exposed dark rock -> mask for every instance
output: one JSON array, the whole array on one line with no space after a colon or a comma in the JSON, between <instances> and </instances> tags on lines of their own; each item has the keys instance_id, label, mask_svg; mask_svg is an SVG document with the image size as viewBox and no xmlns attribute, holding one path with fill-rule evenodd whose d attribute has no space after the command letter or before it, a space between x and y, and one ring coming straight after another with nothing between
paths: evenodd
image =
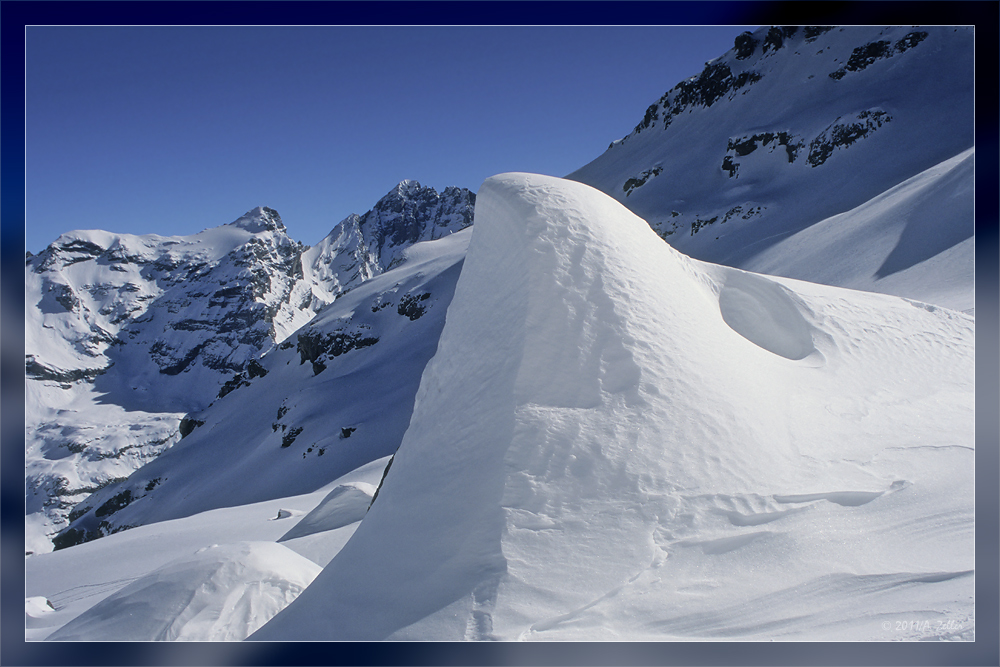
<instances>
[{"instance_id":1,"label":"exposed dark rock","mask_svg":"<svg viewBox=\"0 0 1000 667\"><path fill-rule=\"evenodd\" d=\"M807 161L812 167L816 167L824 163L836 149L847 147L859 140L868 136L884 124L892 120L889 114L879 109L870 109L857 113L854 120L843 120L839 118L812 140Z\"/></svg>"},{"instance_id":2,"label":"exposed dark rock","mask_svg":"<svg viewBox=\"0 0 1000 667\"><path fill-rule=\"evenodd\" d=\"M243 373L237 373L221 387L216 398L222 398L238 388L245 386L249 386L249 382Z\"/></svg>"},{"instance_id":3,"label":"exposed dark rock","mask_svg":"<svg viewBox=\"0 0 1000 667\"><path fill-rule=\"evenodd\" d=\"M928 33L921 31L916 31L907 34L893 45L887 40L880 40L855 48L845 66L828 75L832 78L839 81L849 72L858 72L862 71L879 60L891 57L904 52L914 47L927 37Z\"/></svg>"},{"instance_id":4,"label":"exposed dark rock","mask_svg":"<svg viewBox=\"0 0 1000 667\"><path fill-rule=\"evenodd\" d=\"M302 432L304 428L300 427L295 427L290 429L283 435L282 440L281 448L285 448L289 447Z\"/></svg>"},{"instance_id":5,"label":"exposed dark rock","mask_svg":"<svg viewBox=\"0 0 1000 667\"><path fill-rule=\"evenodd\" d=\"M894 49L896 53L901 53L915 46L928 37L928 33L924 31L918 31L909 33L894 44Z\"/></svg>"},{"instance_id":6,"label":"exposed dark rock","mask_svg":"<svg viewBox=\"0 0 1000 667\"><path fill-rule=\"evenodd\" d=\"M97 517L102 517L118 511L130 504L133 499L130 489L126 489L112 497L95 510L94 515Z\"/></svg>"},{"instance_id":7,"label":"exposed dark rock","mask_svg":"<svg viewBox=\"0 0 1000 667\"><path fill-rule=\"evenodd\" d=\"M623 184L623 190L628 197L633 190L645 184L649 179L662 173L662 167L656 166L651 169L644 171L636 177L630 178Z\"/></svg>"},{"instance_id":8,"label":"exposed dark rock","mask_svg":"<svg viewBox=\"0 0 1000 667\"><path fill-rule=\"evenodd\" d=\"M751 32L747 31L738 35L735 39L734 45L736 52L736 59L741 60L749 58L754 52L758 42L753 36Z\"/></svg>"},{"instance_id":9,"label":"exposed dark rock","mask_svg":"<svg viewBox=\"0 0 1000 667\"><path fill-rule=\"evenodd\" d=\"M771 26L768 31L763 42L762 52L766 53L771 50L776 50L781 49L786 39L794 35L799 28L796 26L782 26L784 27Z\"/></svg>"},{"instance_id":10,"label":"exposed dark rock","mask_svg":"<svg viewBox=\"0 0 1000 667\"><path fill-rule=\"evenodd\" d=\"M738 157L745 157L759 148L770 148L772 152L776 147L784 147L789 163L793 163L796 159L800 150L805 146L804 141L786 131L759 133L729 140L727 147L727 153L724 157L721 168L728 173L731 178L738 175L739 162L734 161Z\"/></svg>"},{"instance_id":11,"label":"exposed dark rock","mask_svg":"<svg viewBox=\"0 0 1000 667\"><path fill-rule=\"evenodd\" d=\"M888 40L880 40L855 48L846 65L847 71L860 71L865 69L878 60L886 57L891 54L890 43Z\"/></svg>"},{"instance_id":12,"label":"exposed dark rock","mask_svg":"<svg viewBox=\"0 0 1000 667\"><path fill-rule=\"evenodd\" d=\"M738 172L739 164L733 162L733 156L729 155L725 155L723 159L722 164L722 170L727 171L730 178L737 176Z\"/></svg>"},{"instance_id":13,"label":"exposed dark rock","mask_svg":"<svg viewBox=\"0 0 1000 667\"><path fill-rule=\"evenodd\" d=\"M52 381L64 383L70 383L84 380L89 381L106 372L110 369L111 365L102 368L92 369L77 369L66 371L51 369L36 361L33 355L26 355L25 368L26 375L31 379Z\"/></svg>"},{"instance_id":14,"label":"exposed dark rock","mask_svg":"<svg viewBox=\"0 0 1000 667\"><path fill-rule=\"evenodd\" d=\"M390 457L390 458L383 472L383 474L377 487L369 504L369 509L374 503L383 485L387 475L389 471L394 460L394 455Z\"/></svg>"},{"instance_id":15,"label":"exposed dark rock","mask_svg":"<svg viewBox=\"0 0 1000 667\"><path fill-rule=\"evenodd\" d=\"M250 379L266 376L268 372L260 363L258 360L255 359L250 361L247 367L247 372Z\"/></svg>"},{"instance_id":16,"label":"exposed dark rock","mask_svg":"<svg viewBox=\"0 0 1000 667\"><path fill-rule=\"evenodd\" d=\"M349 332L341 331L325 334L313 331L306 331L297 336L298 343L297 348L300 354L300 364L308 361L315 362L322 355L336 357L354 349L359 349L376 344L379 338L371 336L365 336L360 332Z\"/></svg>"},{"instance_id":17,"label":"exposed dark rock","mask_svg":"<svg viewBox=\"0 0 1000 667\"><path fill-rule=\"evenodd\" d=\"M160 366L159 373L167 375L177 375L187 369L198 357L201 352L208 344L207 341L196 346L187 352L183 358L172 363L168 363L161 365L161 360L156 358L153 359ZM151 348L151 353L157 353L162 351L164 347L161 342L159 348L155 343ZM172 358L168 361L175 361Z\"/></svg>"},{"instance_id":18,"label":"exposed dark rock","mask_svg":"<svg viewBox=\"0 0 1000 667\"><path fill-rule=\"evenodd\" d=\"M810 42L814 41L821 35L832 30L834 26L806 26L804 29L805 42Z\"/></svg>"},{"instance_id":19,"label":"exposed dark rock","mask_svg":"<svg viewBox=\"0 0 1000 667\"><path fill-rule=\"evenodd\" d=\"M204 421L188 417L184 417L181 421L178 429L181 436L183 438L190 434L197 427L204 425Z\"/></svg>"},{"instance_id":20,"label":"exposed dark rock","mask_svg":"<svg viewBox=\"0 0 1000 667\"><path fill-rule=\"evenodd\" d=\"M53 294L54 299L68 311L73 311L80 303L78 299L70 286L59 283L51 283L48 290Z\"/></svg>"},{"instance_id":21,"label":"exposed dark rock","mask_svg":"<svg viewBox=\"0 0 1000 667\"><path fill-rule=\"evenodd\" d=\"M343 439L349 438L353 432L354 432L358 429L355 427L342 427L341 430L340 438Z\"/></svg>"},{"instance_id":22,"label":"exposed dark rock","mask_svg":"<svg viewBox=\"0 0 1000 667\"><path fill-rule=\"evenodd\" d=\"M706 219L696 218L691 224L691 236L695 235L702 228L715 223L718 219L718 216L713 216L712 218Z\"/></svg>"},{"instance_id":23,"label":"exposed dark rock","mask_svg":"<svg viewBox=\"0 0 1000 667\"><path fill-rule=\"evenodd\" d=\"M408 317L411 321L418 319L426 312L427 306L420 303L430 297L430 293L424 293L419 295L407 294L402 297L397 307L398 314Z\"/></svg>"},{"instance_id":24,"label":"exposed dark rock","mask_svg":"<svg viewBox=\"0 0 1000 667\"><path fill-rule=\"evenodd\" d=\"M747 85L760 81L762 77L757 71L748 70L740 73L733 82L733 89L740 89Z\"/></svg>"},{"instance_id":25,"label":"exposed dark rock","mask_svg":"<svg viewBox=\"0 0 1000 667\"><path fill-rule=\"evenodd\" d=\"M75 528L68 528L56 535L53 539L54 550L59 550L87 542L98 538L102 536L100 533L96 533Z\"/></svg>"}]
</instances>

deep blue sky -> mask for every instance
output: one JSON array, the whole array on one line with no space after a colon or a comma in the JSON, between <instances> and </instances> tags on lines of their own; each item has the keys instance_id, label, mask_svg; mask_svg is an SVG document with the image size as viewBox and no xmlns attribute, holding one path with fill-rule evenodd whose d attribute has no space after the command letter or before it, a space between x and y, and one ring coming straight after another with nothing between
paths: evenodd
<instances>
[{"instance_id":1,"label":"deep blue sky","mask_svg":"<svg viewBox=\"0 0 1000 667\"><path fill-rule=\"evenodd\" d=\"M452 184L475 190L491 174L517 170L563 176L600 155L611 141L628 134L658 96L732 47L735 35L754 26L713 27L28 27L26 34L26 248L36 253L66 230L96 228L128 233L188 234L232 221L257 204L277 208L293 238L313 245L349 213L364 213L400 180L410 177L440 190Z\"/></svg>"}]
</instances>

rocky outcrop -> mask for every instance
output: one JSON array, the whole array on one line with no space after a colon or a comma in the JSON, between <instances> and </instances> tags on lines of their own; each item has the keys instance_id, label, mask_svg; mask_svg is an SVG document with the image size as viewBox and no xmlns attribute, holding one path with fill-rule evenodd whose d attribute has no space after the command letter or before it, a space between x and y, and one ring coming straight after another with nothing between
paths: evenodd
<instances>
[{"instance_id":1,"label":"rocky outcrop","mask_svg":"<svg viewBox=\"0 0 1000 667\"><path fill-rule=\"evenodd\" d=\"M865 110L849 116L839 117L811 141L807 161L812 167L820 166L832 155L835 150L848 147L871 134L886 123L890 122L893 118L886 112L877 108Z\"/></svg>"},{"instance_id":2,"label":"rocky outcrop","mask_svg":"<svg viewBox=\"0 0 1000 667\"><path fill-rule=\"evenodd\" d=\"M643 119L633 130L633 134L638 134L645 130L660 124L663 129L667 128L675 117L688 109L700 107L708 108L724 97L730 96L739 90L760 80L762 75L752 70L745 70L734 76L730 66L722 62L709 62L699 75L681 82L665 94L655 103L648 107ZM625 137L620 144L629 138ZM744 53L747 47L743 46Z\"/></svg>"},{"instance_id":3,"label":"rocky outcrop","mask_svg":"<svg viewBox=\"0 0 1000 667\"><path fill-rule=\"evenodd\" d=\"M915 31L909 33L893 44L890 40L877 40L855 48L852 53L846 65L829 74L831 79L840 80L849 72L861 72L876 62L902 53L914 47L927 37L928 33L924 31Z\"/></svg>"}]
</instances>

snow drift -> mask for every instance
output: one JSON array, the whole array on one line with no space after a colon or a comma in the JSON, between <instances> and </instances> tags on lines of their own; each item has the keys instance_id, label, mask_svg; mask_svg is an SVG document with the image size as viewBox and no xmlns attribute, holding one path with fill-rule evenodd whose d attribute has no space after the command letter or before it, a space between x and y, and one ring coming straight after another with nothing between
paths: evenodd
<instances>
[{"instance_id":1,"label":"snow drift","mask_svg":"<svg viewBox=\"0 0 1000 667\"><path fill-rule=\"evenodd\" d=\"M311 582L321 569L318 565L282 545L271 542L244 542L204 548L189 556L178 559L136 580L98 603L50 636L53 641L143 641L164 640L187 641L221 641L242 640L290 602Z\"/></svg>"},{"instance_id":2,"label":"snow drift","mask_svg":"<svg viewBox=\"0 0 1000 667\"><path fill-rule=\"evenodd\" d=\"M436 352L423 373L410 424L374 503L350 541L299 598L253 635L252 639L658 639L723 638L888 639L882 622L918 611L953 621L946 633L974 638L973 366L975 321L967 315L897 298L761 276L691 260L663 243L645 222L602 193L579 183L529 174L506 174L486 180L478 194L475 231Z\"/></svg>"}]
</instances>

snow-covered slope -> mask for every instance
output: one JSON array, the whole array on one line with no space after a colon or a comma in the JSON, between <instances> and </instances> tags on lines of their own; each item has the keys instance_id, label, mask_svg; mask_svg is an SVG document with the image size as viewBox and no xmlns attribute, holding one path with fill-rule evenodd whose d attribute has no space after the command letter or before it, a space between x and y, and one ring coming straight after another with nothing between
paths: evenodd
<instances>
[{"instance_id":1,"label":"snow-covered slope","mask_svg":"<svg viewBox=\"0 0 1000 667\"><path fill-rule=\"evenodd\" d=\"M104 487L75 509L73 523L56 538L56 546L64 547L134 526L186 516L214 508L238 505L312 491L365 463L394 453L408 424L422 370L434 352L472 230L415 245L399 253L396 267L345 293L298 332L224 386L215 402L203 411L187 415L184 440L121 482Z\"/></svg>"},{"instance_id":2,"label":"snow-covered slope","mask_svg":"<svg viewBox=\"0 0 1000 667\"><path fill-rule=\"evenodd\" d=\"M716 638L889 639L920 635L974 637L974 382L974 320L967 315L893 297L773 278L691 260L658 240L647 224L608 197L579 183L522 173L489 178L480 191L472 240L435 356L424 370L409 426L371 508L346 546L295 601L255 634L252 639L671 639ZM918 617L927 623L893 635L883 623Z\"/></svg>"},{"instance_id":3,"label":"snow-covered slope","mask_svg":"<svg viewBox=\"0 0 1000 667\"><path fill-rule=\"evenodd\" d=\"M678 84L652 105L632 133L611 145L603 155L568 176L606 192L647 220L664 239L689 256L731 266L811 281L904 295L961 310L972 306L973 164L973 29L969 27L765 27L738 37L732 50L707 64L701 73ZM921 207L899 201L900 191L920 188L936 215L921 214ZM807 243L812 261L804 261L798 251ZM948 289L940 289L938 277L947 273ZM865 253L865 261L856 261L855 250Z\"/></svg>"}]
</instances>

